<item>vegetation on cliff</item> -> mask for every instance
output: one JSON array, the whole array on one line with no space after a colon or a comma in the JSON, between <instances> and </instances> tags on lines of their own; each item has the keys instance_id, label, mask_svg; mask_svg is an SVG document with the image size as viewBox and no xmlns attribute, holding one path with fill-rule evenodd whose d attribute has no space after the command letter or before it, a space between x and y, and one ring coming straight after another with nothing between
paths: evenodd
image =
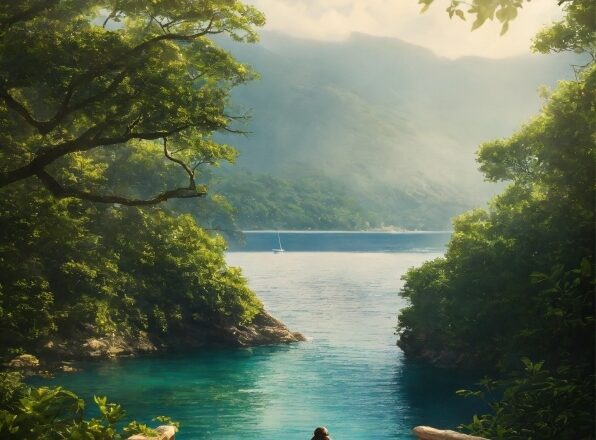
<instances>
[{"instance_id":1,"label":"vegetation on cliff","mask_svg":"<svg viewBox=\"0 0 596 440\"><path fill-rule=\"evenodd\" d=\"M109 356L171 346L182 339L185 344L233 343L244 344L295 340L299 338L263 311L262 304L246 284L239 270L228 266L224 260L225 240L207 232L181 207L204 200L208 189L202 182L204 168L235 159L235 149L212 139L214 131L238 132L233 124L244 116L226 112L231 88L256 76L249 67L238 62L209 38L222 33L237 41L256 42L255 28L265 23L259 11L236 0L146 2L134 0L18 0L0 4L0 276L0 359L4 362L23 352L49 357ZM84 402L71 392L60 388L27 387L16 373L0 373L0 437L19 439L90 438L113 439L149 429L135 422L122 431L123 409L98 397L99 418L85 419ZM177 206L157 206L170 199L178 200Z\"/></svg>"},{"instance_id":2,"label":"vegetation on cliff","mask_svg":"<svg viewBox=\"0 0 596 440\"><path fill-rule=\"evenodd\" d=\"M499 381L485 380L480 391L463 393L486 397L492 404L493 413L477 417L466 427L473 432L490 438L525 439L562 439L593 438L594 342L594 173L596 118L596 66L592 62L578 73L576 81L563 81L548 98L540 114L507 139L484 143L477 154L480 167L488 180L511 182L506 190L492 201L488 209L478 209L458 217L454 223L454 233L445 256L408 271L402 293L412 304L399 315L399 343L406 353L441 363L477 365L512 377ZM538 34L534 48L543 51L581 48L594 55L594 6L593 2L566 1L567 18ZM502 400L493 400L501 392Z\"/></svg>"},{"instance_id":3,"label":"vegetation on cliff","mask_svg":"<svg viewBox=\"0 0 596 440\"><path fill-rule=\"evenodd\" d=\"M2 148L0 152L0 259L3 269L0 278L0 356L27 351L37 353L52 350L82 334L97 337L119 334L134 338L143 333L160 340L193 329L250 323L263 307L247 286L238 270L227 266L223 256L226 242L203 231L192 217L156 206L169 199L196 201L206 195L206 186L199 183L203 168L236 158L234 148L212 140L215 130L235 131L231 124L238 118L225 110L231 88L254 77L253 72L214 44L208 37L223 33L238 41L256 41L255 27L263 24L263 16L256 10L237 1L186 2L90 1L32 1L4 3L0 8L0 111Z\"/></svg>"},{"instance_id":4,"label":"vegetation on cliff","mask_svg":"<svg viewBox=\"0 0 596 440\"><path fill-rule=\"evenodd\" d=\"M72 342L81 332L88 337L102 337L118 333L135 337L143 331L159 340L185 333L189 327L209 327L249 322L263 308L254 293L248 289L238 269L226 266L224 258L225 241L220 237L211 236L199 227L190 215L180 215L156 208L143 210L123 206L97 205L71 198L57 201L39 191L34 181L5 188L0 205L0 259L3 269L0 278L1 321L0 344L3 355L25 351L38 354L46 346L56 350L61 342Z\"/></svg>"}]
</instances>

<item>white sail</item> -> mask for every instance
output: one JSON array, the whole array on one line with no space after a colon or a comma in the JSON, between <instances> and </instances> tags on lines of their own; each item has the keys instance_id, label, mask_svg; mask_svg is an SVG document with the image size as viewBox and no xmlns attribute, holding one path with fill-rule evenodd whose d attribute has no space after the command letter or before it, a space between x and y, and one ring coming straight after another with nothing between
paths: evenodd
<instances>
[{"instance_id":1,"label":"white sail","mask_svg":"<svg viewBox=\"0 0 596 440\"><path fill-rule=\"evenodd\" d=\"M275 253L280 253L285 252L285 251L282 246L281 240L279 232L277 233L278 239L278 241L279 247L275 249L275 248L271 250Z\"/></svg>"}]
</instances>

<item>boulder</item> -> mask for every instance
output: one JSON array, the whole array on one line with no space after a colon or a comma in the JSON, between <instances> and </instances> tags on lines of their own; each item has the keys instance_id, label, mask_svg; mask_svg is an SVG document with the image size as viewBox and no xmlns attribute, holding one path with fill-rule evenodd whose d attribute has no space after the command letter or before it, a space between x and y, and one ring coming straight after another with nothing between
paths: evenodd
<instances>
[{"instance_id":1,"label":"boulder","mask_svg":"<svg viewBox=\"0 0 596 440\"><path fill-rule=\"evenodd\" d=\"M247 346L268 345L292 343L306 340L302 334L290 331L285 324L267 312L263 311L255 317L251 323L246 325L231 326L225 329L232 345Z\"/></svg>"},{"instance_id":2,"label":"boulder","mask_svg":"<svg viewBox=\"0 0 596 440\"><path fill-rule=\"evenodd\" d=\"M157 435L155 436L148 436L141 434L134 435L128 438L128 440L174 440L176 431L176 427L167 425L163 425L156 428L155 430Z\"/></svg>"},{"instance_id":3,"label":"boulder","mask_svg":"<svg viewBox=\"0 0 596 440\"><path fill-rule=\"evenodd\" d=\"M8 366L12 368L35 368L39 366L39 360L35 356L28 354L23 354L16 357L9 362Z\"/></svg>"}]
</instances>

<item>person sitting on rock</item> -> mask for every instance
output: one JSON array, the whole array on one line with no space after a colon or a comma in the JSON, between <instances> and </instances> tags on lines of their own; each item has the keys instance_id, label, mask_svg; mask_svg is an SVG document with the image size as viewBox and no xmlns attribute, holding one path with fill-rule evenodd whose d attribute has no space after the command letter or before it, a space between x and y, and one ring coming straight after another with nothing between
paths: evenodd
<instances>
[{"instance_id":1,"label":"person sitting on rock","mask_svg":"<svg viewBox=\"0 0 596 440\"><path fill-rule=\"evenodd\" d=\"M311 440L331 440L328 429L325 427L317 427L314 432L314 434Z\"/></svg>"}]
</instances>

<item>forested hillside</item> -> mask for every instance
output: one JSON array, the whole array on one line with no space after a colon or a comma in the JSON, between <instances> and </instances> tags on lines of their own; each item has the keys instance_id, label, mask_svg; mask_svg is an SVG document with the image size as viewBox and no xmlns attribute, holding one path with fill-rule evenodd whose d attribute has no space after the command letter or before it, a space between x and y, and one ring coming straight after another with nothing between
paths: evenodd
<instances>
[{"instance_id":1,"label":"forested hillside","mask_svg":"<svg viewBox=\"0 0 596 440\"><path fill-rule=\"evenodd\" d=\"M329 178L319 175L308 175L288 179L278 176L240 170L215 174L209 185L214 193L224 195L230 207L227 224L224 217L213 218L213 212L204 214L214 228L226 224L245 230L272 229L313 230L363 230L381 225L380 216L363 208L360 200L344 186ZM223 207L220 203L217 211L224 213Z\"/></svg>"},{"instance_id":2,"label":"forested hillside","mask_svg":"<svg viewBox=\"0 0 596 440\"><path fill-rule=\"evenodd\" d=\"M372 224L376 221L402 227L424 229L449 229L451 217L462 211L484 203L498 190L498 186L485 183L474 162L474 151L480 142L508 134L539 109L542 101L537 90L542 85L553 87L558 80L574 76L569 64L577 62L577 55L528 55L498 60L469 57L452 60L439 57L425 49L396 40L356 34L343 42L326 42L303 40L265 32L260 43L253 46L225 45L240 59L254 66L261 79L234 89L234 108L246 110L253 117L241 128L250 132L250 136L233 139L240 152L237 166L258 174L273 175L288 181L289 188L308 175L334 182L334 188L343 188L366 212L375 212L375 217L365 219ZM271 228L279 226L263 215L260 228ZM245 221L242 215L238 219L241 226L254 225L254 219ZM240 214L245 205L238 199ZM275 210L285 209L276 203ZM286 198L280 194L277 201Z\"/></svg>"}]
</instances>

